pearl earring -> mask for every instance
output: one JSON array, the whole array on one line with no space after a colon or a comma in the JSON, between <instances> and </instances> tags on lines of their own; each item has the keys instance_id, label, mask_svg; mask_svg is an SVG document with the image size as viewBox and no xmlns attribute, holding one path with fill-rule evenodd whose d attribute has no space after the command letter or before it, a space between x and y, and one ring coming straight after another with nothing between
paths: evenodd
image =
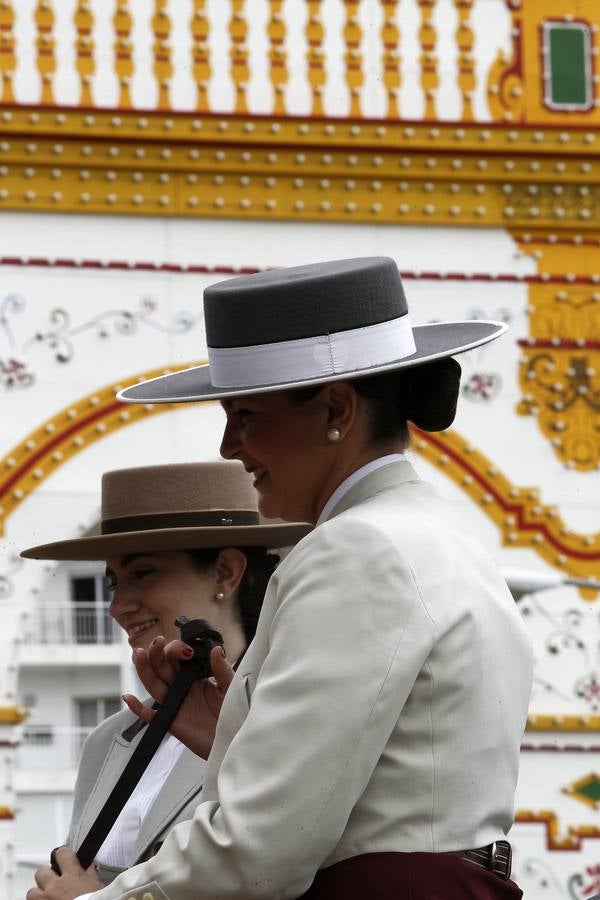
<instances>
[{"instance_id":1,"label":"pearl earring","mask_svg":"<svg viewBox=\"0 0 600 900\"><path fill-rule=\"evenodd\" d=\"M222 591L218 591L215 595L215 599L218 601L222 601L225 599L225 595Z\"/></svg>"},{"instance_id":2,"label":"pearl earring","mask_svg":"<svg viewBox=\"0 0 600 900\"><path fill-rule=\"evenodd\" d=\"M340 431L336 428L330 428L327 432L327 440L330 442L335 442L339 441L341 436Z\"/></svg>"}]
</instances>

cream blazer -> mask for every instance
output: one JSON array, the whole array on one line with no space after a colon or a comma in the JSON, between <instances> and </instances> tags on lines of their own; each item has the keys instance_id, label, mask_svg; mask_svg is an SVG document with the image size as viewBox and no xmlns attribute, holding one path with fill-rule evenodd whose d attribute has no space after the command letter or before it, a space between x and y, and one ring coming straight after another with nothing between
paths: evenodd
<instances>
[{"instance_id":1,"label":"cream blazer","mask_svg":"<svg viewBox=\"0 0 600 900\"><path fill-rule=\"evenodd\" d=\"M81 844L142 737L144 729L139 729L139 721L126 709L104 720L88 737L83 747L75 788L73 809L67 844L76 850ZM168 832L176 823L192 817L200 796L206 763L185 747L176 764L169 774L143 822L137 838L134 854L134 864L145 860L156 852L156 845L163 842ZM98 874L104 885L109 883L124 869L100 864Z\"/></svg>"},{"instance_id":2,"label":"cream blazer","mask_svg":"<svg viewBox=\"0 0 600 900\"><path fill-rule=\"evenodd\" d=\"M325 521L299 543L283 561L269 582L257 631L225 698L206 771L202 799L192 819L173 828L157 856L119 876L110 886L93 895L94 900L292 900L308 889L317 870L354 855L383 851L448 851L480 847L505 836L511 827L520 743L526 718L532 671L531 642L499 569L436 492L420 480L409 463L400 460L368 474L348 491Z\"/></svg>"}]
</instances>

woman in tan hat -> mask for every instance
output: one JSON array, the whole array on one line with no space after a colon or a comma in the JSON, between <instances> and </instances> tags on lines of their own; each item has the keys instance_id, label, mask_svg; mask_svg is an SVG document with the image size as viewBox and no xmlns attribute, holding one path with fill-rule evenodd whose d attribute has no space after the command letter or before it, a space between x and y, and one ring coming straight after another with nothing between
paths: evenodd
<instances>
[{"instance_id":1,"label":"woman in tan hat","mask_svg":"<svg viewBox=\"0 0 600 900\"><path fill-rule=\"evenodd\" d=\"M292 545L309 530L308 526L259 525L256 491L241 465L221 462L140 467L106 472L102 479L101 535L36 546L23 552L24 557L57 560L106 560L107 583L112 595L110 615L127 634L132 650L147 648L159 633L169 640L179 636L175 617L204 618L222 635L229 660L236 664L253 638L267 582L280 558L267 549ZM201 795L204 762L172 736L166 736L96 858L98 877L106 885L122 871L152 856L176 823L190 819ZM126 709L101 723L85 741L79 766L67 845L78 848L144 734L139 721Z\"/></svg>"},{"instance_id":2,"label":"woman in tan hat","mask_svg":"<svg viewBox=\"0 0 600 900\"><path fill-rule=\"evenodd\" d=\"M172 730L208 762L202 797L191 821L175 827L156 856L124 874L102 891L66 847L58 853L64 876L40 869L27 900L68 900L83 895L99 900L382 900L515 900L522 894L510 877L509 831L531 681L532 657L529 637L499 569L448 505L418 477L406 456L410 422L432 432L451 426L459 393L460 367L453 356L496 339L506 328L498 322L440 322L412 327L395 261L377 256L273 271L213 284L204 295L209 364L125 389L120 398L132 402L221 400L226 416L221 455L240 461L253 475L264 515L309 521L317 527L287 555L269 582L255 638L229 685L214 734L215 712L206 705L205 681L195 685ZM158 640L135 660L147 690L160 703L173 676L183 643ZM153 714L130 696L130 708L147 721ZM223 693L230 675L217 676Z\"/></svg>"}]
</instances>

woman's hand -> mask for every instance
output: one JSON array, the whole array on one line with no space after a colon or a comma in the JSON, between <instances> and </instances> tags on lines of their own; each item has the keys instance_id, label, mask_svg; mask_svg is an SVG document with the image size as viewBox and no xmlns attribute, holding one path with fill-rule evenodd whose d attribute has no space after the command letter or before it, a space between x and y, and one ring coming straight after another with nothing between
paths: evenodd
<instances>
[{"instance_id":1,"label":"woman's hand","mask_svg":"<svg viewBox=\"0 0 600 900\"><path fill-rule=\"evenodd\" d=\"M182 706L170 727L170 732L198 756L207 759L213 744L217 721L223 700L234 675L233 670L220 647L216 647L211 650L210 660L213 677L194 682ZM141 682L149 693L158 703L162 703L171 684L175 680L181 660L189 659L193 652L187 644L178 639L166 644L164 637L158 636L146 651L138 647L134 653L134 663ZM132 694L124 694L123 699L131 711L146 723L150 722L155 713Z\"/></svg>"},{"instance_id":2,"label":"woman's hand","mask_svg":"<svg viewBox=\"0 0 600 900\"><path fill-rule=\"evenodd\" d=\"M94 864L86 870L82 869L74 852L69 847L61 847L56 852L56 859L63 875L58 875L49 867L40 868L35 873L35 879L37 886L27 891L26 900L72 900L84 894L100 890L103 886L97 877Z\"/></svg>"}]
</instances>

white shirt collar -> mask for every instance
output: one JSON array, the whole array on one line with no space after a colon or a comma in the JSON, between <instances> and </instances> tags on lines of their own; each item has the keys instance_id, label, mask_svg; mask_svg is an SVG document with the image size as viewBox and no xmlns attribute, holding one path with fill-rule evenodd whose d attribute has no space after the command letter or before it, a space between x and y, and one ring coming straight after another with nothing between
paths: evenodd
<instances>
[{"instance_id":1,"label":"white shirt collar","mask_svg":"<svg viewBox=\"0 0 600 900\"><path fill-rule=\"evenodd\" d=\"M372 472L390 463L408 459L407 453L394 453L385 455L369 462L352 473L337 487L326 503L318 518L316 525L317 526L327 519L333 509L345 494L359 481Z\"/></svg>"}]
</instances>

